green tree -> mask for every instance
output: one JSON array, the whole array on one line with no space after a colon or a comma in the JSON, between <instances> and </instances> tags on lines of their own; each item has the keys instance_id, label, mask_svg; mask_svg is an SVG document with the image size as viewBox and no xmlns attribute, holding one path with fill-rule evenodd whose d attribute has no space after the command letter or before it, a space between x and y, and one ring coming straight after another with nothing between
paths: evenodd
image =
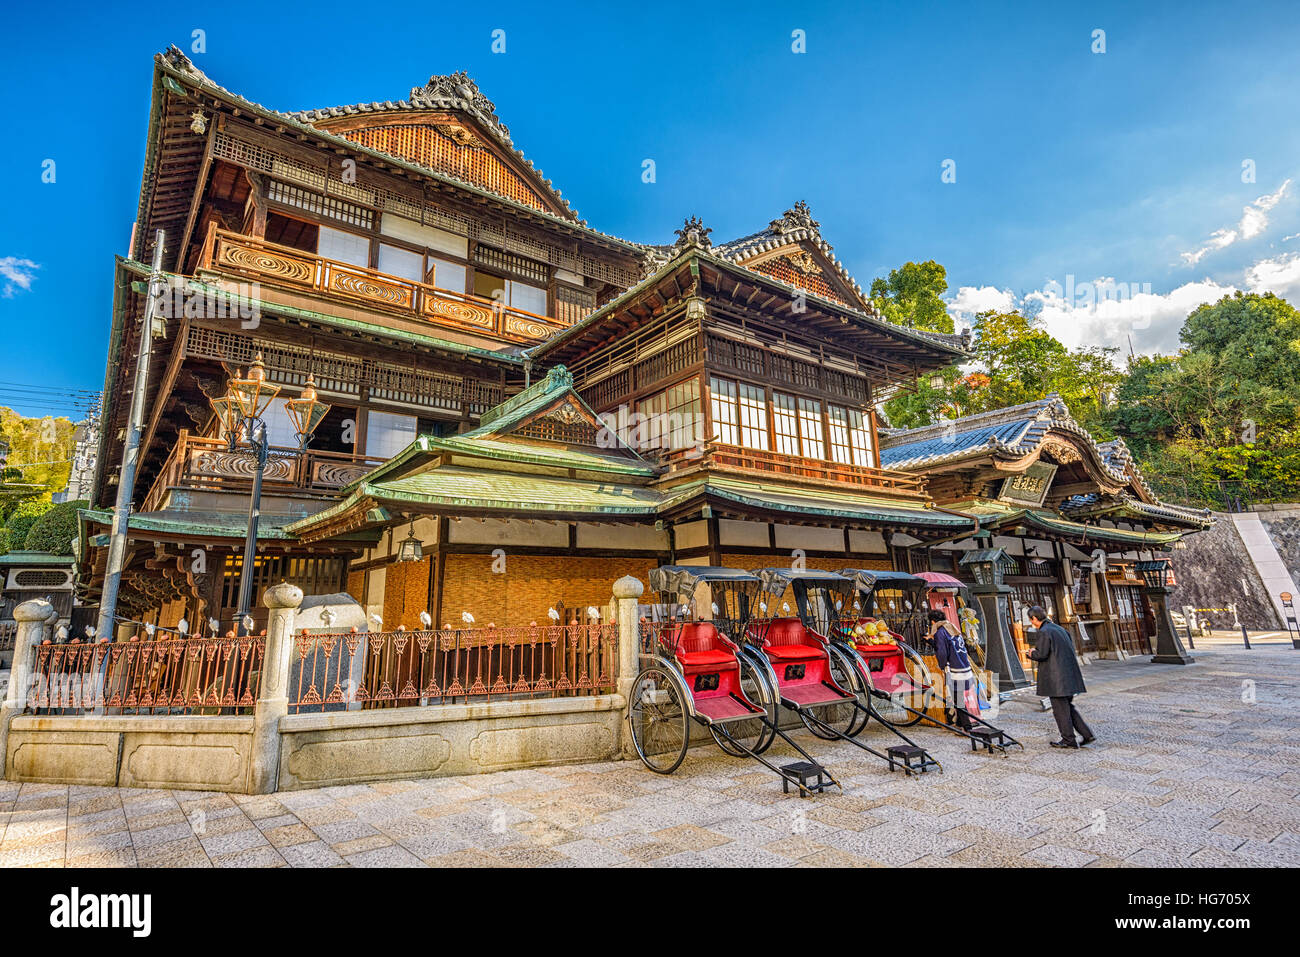
<instances>
[{"instance_id":1,"label":"green tree","mask_svg":"<svg viewBox=\"0 0 1300 957\"><path fill-rule=\"evenodd\" d=\"M34 498L20 502L6 522L9 548L16 551L24 548L29 533L39 518L54 507L52 502L46 499Z\"/></svg>"},{"instance_id":2,"label":"green tree","mask_svg":"<svg viewBox=\"0 0 1300 957\"><path fill-rule=\"evenodd\" d=\"M949 333L954 332L954 324L942 297L948 288L945 268L932 260L922 263L908 262L898 269L891 270L887 278L876 278L870 286L870 297L873 303L889 321L910 328Z\"/></svg>"},{"instance_id":3,"label":"green tree","mask_svg":"<svg viewBox=\"0 0 1300 957\"><path fill-rule=\"evenodd\" d=\"M72 555L72 542L78 532L77 510L89 507L89 503L83 500L56 504L37 518L26 535L23 549L59 555Z\"/></svg>"}]
</instances>

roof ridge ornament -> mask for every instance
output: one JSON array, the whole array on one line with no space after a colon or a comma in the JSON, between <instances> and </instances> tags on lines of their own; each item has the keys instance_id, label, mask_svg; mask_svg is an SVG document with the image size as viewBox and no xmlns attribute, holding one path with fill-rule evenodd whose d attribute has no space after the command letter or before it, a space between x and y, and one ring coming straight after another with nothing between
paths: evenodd
<instances>
[{"instance_id":1,"label":"roof ridge ornament","mask_svg":"<svg viewBox=\"0 0 1300 957\"><path fill-rule=\"evenodd\" d=\"M674 253L679 252L692 247L696 247L708 250L712 248L712 243L709 236L713 229L704 227L701 220L698 216L692 216L685 220L682 228L674 231L678 238L673 247Z\"/></svg>"},{"instance_id":2,"label":"roof ridge ornament","mask_svg":"<svg viewBox=\"0 0 1300 957\"><path fill-rule=\"evenodd\" d=\"M804 229L815 233L819 233L820 224L812 218L809 206L805 201L801 200L796 202L793 208L786 210L781 218L771 221L768 228L783 235L797 230Z\"/></svg>"},{"instance_id":3,"label":"roof ridge ornament","mask_svg":"<svg viewBox=\"0 0 1300 957\"><path fill-rule=\"evenodd\" d=\"M509 131L496 114L494 103L483 94L475 81L463 70L447 75L432 75L423 87L412 87L409 98L411 106L429 109L459 109L470 113L503 138L506 142L510 142Z\"/></svg>"}]
</instances>

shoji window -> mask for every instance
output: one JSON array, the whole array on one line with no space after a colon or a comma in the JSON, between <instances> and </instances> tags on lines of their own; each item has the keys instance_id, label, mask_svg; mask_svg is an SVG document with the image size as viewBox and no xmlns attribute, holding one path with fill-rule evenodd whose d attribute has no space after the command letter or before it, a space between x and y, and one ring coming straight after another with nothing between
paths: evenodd
<instances>
[{"instance_id":1,"label":"shoji window","mask_svg":"<svg viewBox=\"0 0 1300 957\"><path fill-rule=\"evenodd\" d=\"M807 458L821 459L825 458L825 445L821 415L821 403L815 400L800 398L798 402L799 408L799 419L802 444L802 454Z\"/></svg>"},{"instance_id":2,"label":"shoji window","mask_svg":"<svg viewBox=\"0 0 1300 957\"><path fill-rule=\"evenodd\" d=\"M414 416L372 410L368 413L365 452L367 456L390 458L402 451L416 439L418 419Z\"/></svg>"},{"instance_id":3,"label":"shoji window","mask_svg":"<svg viewBox=\"0 0 1300 957\"><path fill-rule=\"evenodd\" d=\"M368 267L370 243L369 237L350 233L322 225L319 230L318 246L317 250L319 255L328 259L361 267Z\"/></svg>"},{"instance_id":4,"label":"shoji window","mask_svg":"<svg viewBox=\"0 0 1300 957\"><path fill-rule=\"evenodd\" d=\"M773 420L775 431L775 449L778 453L790 455L800 455L799 432L799 423L796 400L793 396L782 393L773 393Z\"/></svg>"},{"instance_id":5,"label":"shoji window","mask_svg":"<svg viewBox=\"0 0 1300 957\"><path fill-rule=\"evenodd\" d=\"M830 427L831 458L838 463L874 467L876 462L871 443L871 431L869 415L859 410L832 405L826 409Z\"/></svg>"},{"instance_id":6,"label":"shoji window","mask_svg":"<svg viewBox=\"0 0 1300 957\"><path fill-rule=\"evenodd\" d=\"M767 418L767 405L764 389L740 382L738 392L741 433L741 444L748 448L766 451L770 448Z\"/></svg>"},{"instance_id":7,"label":"shoji window","mask_svg":"<svg viewBox=\"0 0 1300 957\"><path fill-rule=\"evenodd\" d=\"M405 279L417 282L422 280L424 272L424 258L422 254L386 244L380 244L378 262L379 271Z\"/></svg>"},{"instance_id":8,"label":"shoji window","mask_svg":"<svg viewBox=\"0 0 1300 957\"><path fill-rule=\"evenodd\" d=\"M466 292L466 265L435 257L429 256L430 270L424 280L429 284L449 291L460 292Z\"/></svg>"},{"instance_id":9,"label":"shoji window","mask_svg":"<svg viewBox=\"0 0 1300 957\"><path fill-rule=\"evenodd\" d=\"M711 377L710 382L712 420L717 440L724 444L739 445L739 419L737 405L737 389L735 383L727 380Z\"/></svg>"}]
</instances>

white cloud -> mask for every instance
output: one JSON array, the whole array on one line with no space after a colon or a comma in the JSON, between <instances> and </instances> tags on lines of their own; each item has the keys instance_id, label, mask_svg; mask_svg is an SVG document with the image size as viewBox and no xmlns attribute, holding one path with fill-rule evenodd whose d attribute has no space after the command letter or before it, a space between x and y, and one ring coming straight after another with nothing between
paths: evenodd
<instances>
[{"instance_id":1,"label":"white cloud","mask_svg":"<svg viewBox=\"0 0 1300 957\"><path fill-rule=\"evenodd\" d=\"M1300 303L1300 253L1289 253L1270 259L1262 260L1247 268L1245 275L1245 285L1250 292L1259 293L1271 292L1280 297L1285 298L1294 303Z\"/></svg>"},{"instance_id":2,"label":"white cloud","mask_svg":"<svg viewBox=\"0 0 1300 957\"><path fill-rule=\"evenodd\" d=\"M1009 290L1000 290L993 286L962 286L948 304L948 311L959 327L963 321L968 323L977 313L988 311L1006 312L1015 309L1017 304L1015 295Z\"/></svg>"},{"instance_id":3,"label":"white cloud","mask_svg":"<svg viewBox=\"0 0 1300 957\"><path fill-rule=\"evenodd\" d=\"M12 297L19 290L26 291L30 289L34 276L34 271L40 267L30 260L9 256L0 258L0 280L3 280L3 285L0 289L0 296L7 298Z\"/></svg>"},{"instance_id":4,"label":"white cloud","mask_svg":"<svg viewBox=\"0 0 1300 957\"><path fill-rule=\"evenodd\" d=\"M1126 354L1131 343L1134 351L1142 353L1175 351L1179 346L1178 333L1188 314L1199 305L1215 301L1235 291L1235 287L1222 285L1209 279L1184 284L1167 293L1152 293L1148 284L1136 288L1100 278L1096 282L1062 290L1057 283L1025 297L1026 304L1034 303L1039 310L1038 314L1047 331L1071 348L1095 346L1116 347Z\"/></svg>"},{"instance_id":5,"label":"white cloud","mask_svg":"<svg viewBox=\"0 0 1300 957\"><path fill-rule=\"evenodd\" d=\"M1227 247L1240 240L1248 240L1263 233L1269 222L1268 212L1278 205L1285 196L1292 181L1289 177L1274 193L1261 196L1243 208L1242 218L1235 228L1223 228L1216 230L1199 249L1179 254L1188 266L1194 266L1207 254Z\"/></svg>"}]
</instances>

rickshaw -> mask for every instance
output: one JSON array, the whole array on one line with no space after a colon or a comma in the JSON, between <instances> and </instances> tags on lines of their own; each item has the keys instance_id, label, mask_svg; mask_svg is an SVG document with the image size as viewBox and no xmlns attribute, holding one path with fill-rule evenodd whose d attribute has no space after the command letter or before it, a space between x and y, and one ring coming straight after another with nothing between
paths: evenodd
<instances>
[{"instance_id":1,"label":"rickshaw","mask_svg":"<svg viewBox=\"0 0 1300 957\"><path fill-rule=\"evenodd\" d=\"M839 626L846 599L851 599L853 583L836 572L767 568L752 572L762 581L765 598L757 606L761 614L749 622L743 635L753 659L762 664L782 706L795 712L811 733L826 740L844 740L887 762L890 770L903 770L909 775L935 767L942 771L941 763L890 723L881 723L903 742L880 752L854 737L867 725L871 712L871 696L860 692L859 664L851 651L831 640L832 630ZM768 614L768 602L781 601L787 589L792 591L798 614L791 615L788 603L782 602L781 615Z\"/></svg>"},{"instance_id":2,"label":"rickshaw","mask_svg":"<svg viewBox=\"0 0 1300 957\"><path fill-rule=\"evenodd\" d=\"M784 792L795 785L801 798L839 784L830 772L776 726L777 690L766 671L733 637L743 633L762 582L754 575L735 569L700 566L663 566L650 571L650 585L662 598L654 619L641 621L640 669L629 693L628 715L634 747L645 766L659 774L673 773L684 759L689 745L691 721L702 724L725 754L753 758L780 776ZM762 756L778 735L806 760L779 766ZM704 601L712 615L699 614Z\"/></svg>"},{"instance_id":3,"label":"rickshaw","mask_svg":"<svg viewBox=\"0 0 1300 957\"><path fill-rule=\"evenodd\" d=\"M1007 746L1014 745L1024 750L1023 744L983 719L978 713L965 712L972 723L969 731L930 716L925 710L927 699L933 696L938 682L917 649L901 635L888 627L888 618L883 622L862 613L867 607L878 608L881 600L880 582L889 582L893 588L908 596L907 604L924 608L919 614L927 619L924 649L933 654L933 645L928 636L928 604L925 600L928 584L925 579L905 573L855 569L844 569L841 574L852 582L856 593L851 614L844 615L830 633L834 643L851 653L855 669L854 691L872 699L872 711L883 724L909 727L923 720L970 740L973 751L983 747L989 754L996 750L1005 756ZM913 610L907 607L904 614L911 615Z\"/></svg>"}]
</instances>

